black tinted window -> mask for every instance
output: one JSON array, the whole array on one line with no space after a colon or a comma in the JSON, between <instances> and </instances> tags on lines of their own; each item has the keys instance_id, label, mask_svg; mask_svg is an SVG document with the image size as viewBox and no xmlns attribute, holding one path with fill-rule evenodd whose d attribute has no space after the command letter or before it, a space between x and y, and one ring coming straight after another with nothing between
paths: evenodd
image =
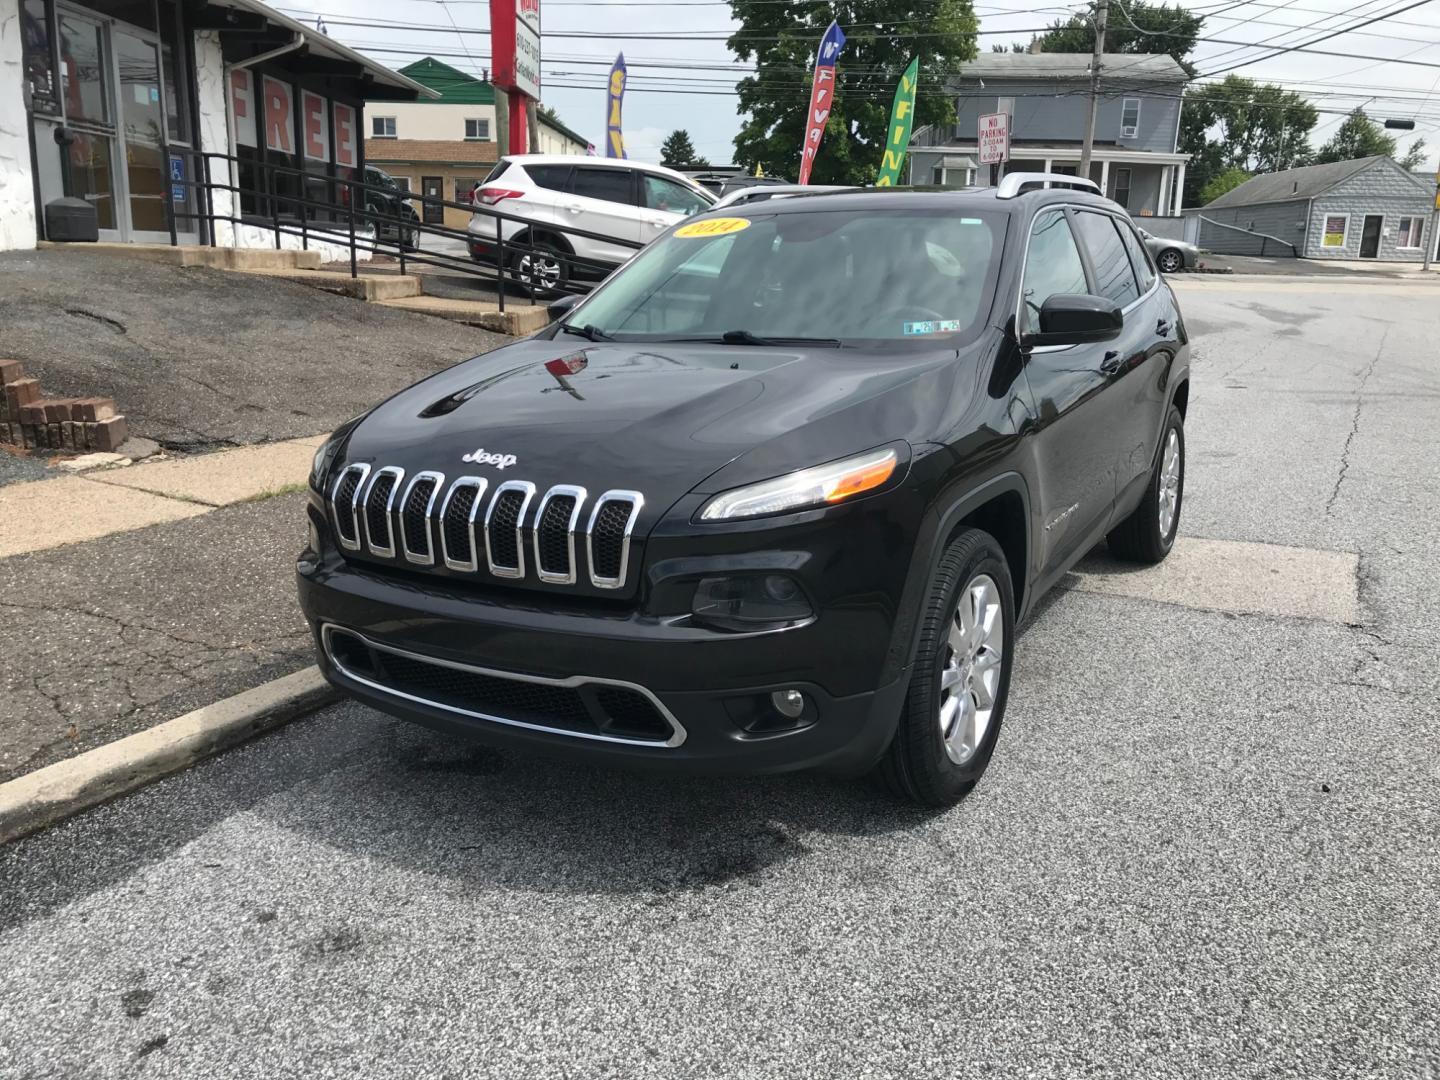
<instances>
[{"instance_id":1,"label":"black tinted window","mask_svg":"<svg viewBox=\"0 0 1440 1080\"><path fill-rule=\"evenodd\" d=\"M1120 221L1119 227L1126 249L1129 254L1142 293L1148 292L1155 280L1156 272L1150 262L1147 250L1134 228Z\"/></svg>"},{"instance_id":2,"label":"black tinted window","mask_svg":"<svg viewBox=\"0 0 1440 1080\"><path fill-rule=\"evenodd\" d=\"M572 183L572 190L575 195L612 202L627 204L634 204L634 190L632 173L625 169L576 167Z\"/></svg>"},{"instance_id":3,"label":"black tinted window","mask_svg":"<svg viewBox=\"0 0 1440 1080\"><path fill-rule=\"evenodd\" d=\"M563 165L534 165L525 167L525 171L538 186L550 189L564 191L567 187L567 183L571 167Z\"/></svg>"},{"instance_id":4,"label":"black tinted window","mask_svg":"<svg viewBox=\"0 0 1440 1080\"><path fill-rule=\"evenodd\" d=\"M1137 298L1139 291L1134 272L1119 233L1117 223L1108 215L1091 212L1077 212L1076 217L1081 236L1090 254L1096 275L1096 291L1124 307Z\"/></svg>"},{"instance_id":5,"label":"black tinted window","mask_svg":"<svg viewBox=\"0 0 1440 1080\"><path fill-rule=\"evenodd\" d=\"M1039 216L1034 223L1025 263L1023 289L1022 332L1036 328L1038 314L1046 299L1055 294L1087 293L1089 289L1079 251L1064 213L1056 211Z\"/></svg>"}]
</instances>

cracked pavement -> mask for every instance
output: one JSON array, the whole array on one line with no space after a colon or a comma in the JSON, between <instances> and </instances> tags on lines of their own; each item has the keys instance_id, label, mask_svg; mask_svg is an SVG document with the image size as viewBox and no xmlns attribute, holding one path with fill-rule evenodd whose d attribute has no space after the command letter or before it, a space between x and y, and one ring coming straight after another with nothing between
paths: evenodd
<instances>
[{"instance_id":1,"label":"cracked pavement","mask_svg":"<svg viewBox=\"0 0 1440 1080\"><path fill-rule=\"evenodd\" d=\"M0 781L135 732L312 663L310 638L297 605L292 579L295 555L303 545L305 494L291 494L213 511L206 515L33 554L0 559L0 625L5 626L5 655L0 672Z\"/></svg>"},{"instance_id":2,"label":"cracked pavement","mask_svg":"<svg viewBox=\"0 0 1440 1080\"><path fill-rule=\"evenodd\" d=\"M113 396L133 432L175 450L202 450L323 433L428 374L508 342L507 337L439 319L365 303L285 281L221 270L167 266L136 259L51 250L0 253L0 325L4 326L3 354L23 361L48 394L60 396ZM15 469L0 461L0 483Z\"/></svg>"},{"instance_id":3,"label":"cracked pavement","mask_svg":"<svg viewBox=\"0 0 1440 1080\"><path fill-rule=\"evenodd\" d=\"M898 807L861 785L810 777L683 779L589 768L449 739L346 703L0 851L0 1078L107 1077L803 1078L1107 1077L1180 1078L1421 1078L1440 1074L1440 944L1433 929L1440 886L1440 598L1433 584L1440 567L1440 377L1434 292L1318 283L1303 291L1240 281L1180 292L1196 348L1183 533L1357 554L1361 625L1215 610L1063 587L1050 595L1019 638L1005 728L991 770L964 804L943 814Z\"/></svg>"}]
</instances>

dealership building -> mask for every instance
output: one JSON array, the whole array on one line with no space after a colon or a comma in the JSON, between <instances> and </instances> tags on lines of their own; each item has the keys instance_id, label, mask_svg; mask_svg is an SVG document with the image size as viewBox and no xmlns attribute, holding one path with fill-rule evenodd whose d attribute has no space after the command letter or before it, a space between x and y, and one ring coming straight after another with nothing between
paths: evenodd
<instances>
[{"instance_id":1,"label":"dealership building","mask_svg":"<svg viewBox=\"0 0 1440 1080\"><path fill-rule=\"evenodd\" d=\"M275 221L281 221L283 246L300 246L301 237L283 231L301 221L306 230L348 232L351 201L343 180L363 180L365 102L414 102L435 92L254 0L0 0L0 249L26 249L47 238L46 207L63 198L66 212L87 217L91 206L101 241L210 243L206 210L217 217L214 241L229 246L276 246Z\"/></svg>"}]
</instances>

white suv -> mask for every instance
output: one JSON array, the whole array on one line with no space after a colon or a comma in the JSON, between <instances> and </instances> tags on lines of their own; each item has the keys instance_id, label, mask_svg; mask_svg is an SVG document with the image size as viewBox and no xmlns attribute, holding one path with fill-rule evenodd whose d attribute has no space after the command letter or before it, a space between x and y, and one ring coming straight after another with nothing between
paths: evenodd
<instances>
[{"instance_id":1,"label":"white suv","mask_svg":"<svg viewBox=\"0 0 1440 1080\"><path fill-rule=\"evenodd\" d=\"M473 194L476 207L489 207L525 221L497 219L477 210L468 227L470 256L478 262L494 265L498 262L497 225L505 244L527 244L527 251L505 251L505 262L521 282L547 292L562 291L574 279L598 280L629 259L637 248L565 232L572 228L641 245L649 243L677 221L710 208L715 197L679 173L664 167L618 159L534 154L503 157Z\"/></svg>"}]
</instances>

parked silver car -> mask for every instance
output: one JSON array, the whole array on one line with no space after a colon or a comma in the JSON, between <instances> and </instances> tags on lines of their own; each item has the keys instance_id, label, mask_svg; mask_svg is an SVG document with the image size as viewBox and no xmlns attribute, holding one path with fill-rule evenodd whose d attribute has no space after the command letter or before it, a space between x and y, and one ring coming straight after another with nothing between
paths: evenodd
<instances>
[{"instance_id":1,"label":"parked silver car","mask_svg":"<svg viewBox=\"0 0 1440 1080\"><path fill-rule=\"evenodd\" d=\"M1152 236L1141 226L1138 231L1157 266L1164 273L1175 273L1185 269L1193 269L1198 265L1199 249L1194 245L1182 240Z\"/></svg>"}]
</instances>

